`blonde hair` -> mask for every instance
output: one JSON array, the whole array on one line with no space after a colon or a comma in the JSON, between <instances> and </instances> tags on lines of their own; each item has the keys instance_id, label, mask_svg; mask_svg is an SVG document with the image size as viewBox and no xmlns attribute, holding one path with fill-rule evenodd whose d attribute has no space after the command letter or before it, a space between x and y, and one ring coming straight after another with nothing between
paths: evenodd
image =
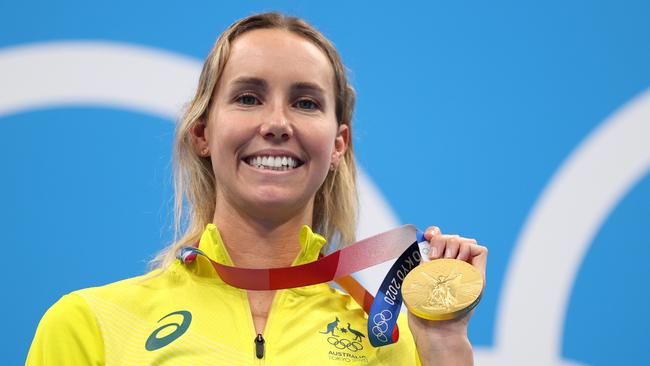
<instances>
[{"instance_id":1,"label":"blonde hair","mask_svg":"<svg viewBox=\"0 0 650 366\"><path fill-rule=\"evenodd\" d=\"M177 252L181 247L197 243L206 225L212 221L215 209L216 195L216 183L210 158L200 157L195 150L190 132L196 124L206 120L215 88L219 81L229 56L231 46L235 39L246 32L257 29L283 29L301 36L318 46L328 58L333 68L334 74L335 112L338 125L344 124L348 126L350 133L347 150L337 169L329 172L324 182L315 195L312 228L325 237L331 244L335 240L342 246L352 243L355 238L357 214L356 169L352 144L352 132L351 125L355 99L355 92L347 80L345 68L334 45L317 30L303 20L278 13L263 13L250 16L233 23L219 37L204 63L196 93L177 125L173 154L174 170L174 220L175 242L159 253L152 262L154 266L165 267L173 262Z\"/></svg>"}]
</instances>

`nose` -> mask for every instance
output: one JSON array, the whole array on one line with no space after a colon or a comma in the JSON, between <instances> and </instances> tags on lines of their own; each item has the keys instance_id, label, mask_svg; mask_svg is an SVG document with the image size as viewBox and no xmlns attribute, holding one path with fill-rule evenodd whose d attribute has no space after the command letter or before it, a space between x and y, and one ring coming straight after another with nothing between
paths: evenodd
<instances>
[{"instance_id":1,"label":"nose","mask_svg":"<svg viewBox=\"0 0 650 366\"><path fill-rule=\"evenodd\" d=\"M266 139L275 142L281 142L290 139L293 134L293 129L286 115L281 108L277 108L268 116L267 116L265 121L260 128L260 134Z\"/></svg>"}]
</instances>

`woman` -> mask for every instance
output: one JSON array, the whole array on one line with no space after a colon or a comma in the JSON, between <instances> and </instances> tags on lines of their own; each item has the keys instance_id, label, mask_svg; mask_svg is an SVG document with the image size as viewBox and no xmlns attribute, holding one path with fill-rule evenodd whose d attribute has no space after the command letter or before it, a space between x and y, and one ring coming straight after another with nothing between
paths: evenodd
<instances>
[{"instance_id":1,"label":"woman","mask_svg":"<svg viewBox=\"0 0 650 366\"><path fill-rule=\"evenodd\" d=\"M149 274L101 287L82 290L66 295L47 311L40 323L26 362L31 365L49 364L98 365L190 364L231 365L270 364L284 365L360 363L395 365L472 364L472 353L466 330L470 314L455 321L429 322L408 314L408 324L401 318L402 336L396 344L378 348L370 347L365 334L366 314L349 296L322 284L278 291L246 291L226 285L203 256L187 264L175 259L180 248L194 244L210 258L220 263L245 268L271 268L302 264L316 260L325 242L335 239L346 245L354 241L356 201L354 157L351 142L351 122L355 96L336 50L324 36L302 20L273 13L250 16L235 23L222 34L205 62L197 91L177 129L175 145L177 229L183 216L189 221L183 236L157 257L158 268ZM468 261L484 273L487 251L473 240L441 233L433 226L424 235L431 245L433 258L448 257ZM184 199L190 212L182 215Z\"/></svg>"}]
</instances>

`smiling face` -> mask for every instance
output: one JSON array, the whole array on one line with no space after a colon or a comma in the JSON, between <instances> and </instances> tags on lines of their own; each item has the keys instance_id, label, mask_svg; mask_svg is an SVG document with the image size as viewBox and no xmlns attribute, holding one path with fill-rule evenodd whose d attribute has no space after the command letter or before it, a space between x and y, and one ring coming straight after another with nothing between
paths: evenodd
<instances>
[{"instance_id":1,"label":"smiling face","mask_svg":"<svg viewBox=\"0 0 650 366\"><path fill-rule=\"evenodd\" d=\"M220 80L216 87L205 129L195 127L195 144L200 152L208 148L216 180L217 194L217 214L224 209L237 209L249 216L281 220L300 215L310 222L314 196L325 179L332 164L337 165L345 152L349 132L346 125L338 126L335 115L334 72L326 55L314 44L299 35L281 29L260 29L244 33L233 42L229 57Z\"/></svg>"}]
</instances>

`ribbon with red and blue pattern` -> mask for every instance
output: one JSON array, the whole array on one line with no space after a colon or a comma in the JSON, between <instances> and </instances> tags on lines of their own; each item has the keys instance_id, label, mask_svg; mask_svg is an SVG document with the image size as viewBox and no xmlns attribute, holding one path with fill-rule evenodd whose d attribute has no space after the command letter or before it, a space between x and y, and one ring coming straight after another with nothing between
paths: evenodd
<instances>
[{"instance_id":1,"label":"ribbon with red and blue pattern","mask_svg":"<svg viewBox=\"0 0 650 366\"><path fill-rule=\"evenodd\" d=\"M309 263L284 268L242 268L221 264L211 259L196 247L183 247L177 256L183 263L193 262L198 254L208 259L222 280L233 287L250 290L275 290L300 287L335 281L368 313L368 337L372 345L377 347L395 343L399 337L399 330L396 323L402 302L401 285L406 275L420 263L421 259L420 249L426 241L422 233L412 225L405 225L362 240ZM383 281L376 296L372 296L350 274L398 257Z\"/></svg>"}]
</instances>

